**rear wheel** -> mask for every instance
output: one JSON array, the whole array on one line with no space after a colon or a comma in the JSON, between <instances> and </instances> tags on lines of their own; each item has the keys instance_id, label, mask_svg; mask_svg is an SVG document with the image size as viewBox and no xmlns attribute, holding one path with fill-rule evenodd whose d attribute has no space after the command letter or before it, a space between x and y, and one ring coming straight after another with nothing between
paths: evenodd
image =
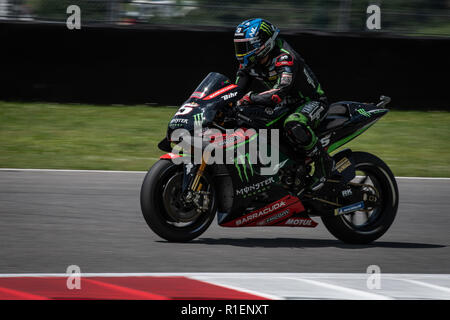
<instances>
[{"instance_id":1,"label":"rear wheel","mask_svg":"<svg viewBox=\"0 0 450 320\"><path fill-rule=\"evenodd\" d=\"M154 164L145 177L142 185L140 197L142 213L149 227L157 234L161 237L169 241L176 242L184 242L189 241L199 236L209 227L215 216L216 208L214 189L206 176L202 177L202 190L208 198L208 209L203 211L199 211L194 204L188 205L181 199L181 188L183 177L182 166L173 164L170 160L160 160Z\"/></svg>"},{"instance_id":2,"label":"rear wheel","mask_svg":"<svg viewBox=\"0 0 450 320\"><path fill-rule=\"evenodd\" d=\"M361 152L354 152L355 168L357 176L352 182L358 184L365 194L373 193L378 199L378 205L363 210L337 216L324 216L321 218L326 228L337 238L347 243L356 244L366 244L374 241L379 238L387 231L394 221L397 212L399 197L397 184L394 175L386 164L379 158L369 153Z\"/></svg>"}]
</instances>

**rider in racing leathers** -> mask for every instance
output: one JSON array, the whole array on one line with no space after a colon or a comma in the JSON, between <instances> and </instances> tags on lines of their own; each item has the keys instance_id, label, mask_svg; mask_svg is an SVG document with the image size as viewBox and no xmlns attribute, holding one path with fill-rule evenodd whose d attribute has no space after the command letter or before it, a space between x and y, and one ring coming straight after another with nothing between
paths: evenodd
<instances>
[{"instance_id":1,"label":"rider in racing leathers","mask_svg":"<svg viewBox=\"0 0 450 320\"><path fill-rule=\"evenodd\" d=\"M333 160L323 148L314 131L320 122L327 114L328 106L326 97L316 77L299 54L286 42L278 37L279 30L272 24L266 20L260 19L252 19L243 22L237 26L234 36L235 54L240 64L236 79L236 83L244 93L250 88L251 80L255 78L264 84L269 90L259 93L249 92L237 102L238 106L253 104L272 107L281 103L286 103L294 112L288 116L284 122L284 129L290 142L296 147L302 148L315 163L315 170L313 176L313 181L309 188L314 191L319 190L332 173L334 165Z\"/></svg>"}]
</instances>

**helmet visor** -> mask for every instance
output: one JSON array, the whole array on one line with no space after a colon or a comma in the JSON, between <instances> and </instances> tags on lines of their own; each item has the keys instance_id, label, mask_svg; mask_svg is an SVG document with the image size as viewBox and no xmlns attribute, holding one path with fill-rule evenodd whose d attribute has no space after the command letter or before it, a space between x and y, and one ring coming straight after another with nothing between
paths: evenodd
<instances>
[{"instance_id":1,"label":"helmet visor","mask_svg":"<svg viewBox=\"0 0 450 320\"><path fill-rule=\"evenodd\" d=\"M235 50L235 54L238 59L241 59L246 55L250 53L255 50L255 49L251 42L252 39L235 39L234 42Z\"/></svg>"}]
</instances>

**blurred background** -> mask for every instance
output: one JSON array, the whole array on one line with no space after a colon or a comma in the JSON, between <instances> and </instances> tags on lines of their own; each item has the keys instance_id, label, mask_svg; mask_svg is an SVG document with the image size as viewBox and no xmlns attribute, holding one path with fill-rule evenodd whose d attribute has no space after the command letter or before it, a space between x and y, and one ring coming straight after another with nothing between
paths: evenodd
<instances>
[{"instance_id":1,"label":"blurred background","mask_svg":"<svg viewBox=\"0 0 450 320\"><path fill-rule=\"evenodd\" d=\"M382 6L382 31L397 34L441 36L450 36L450 0L392 0L388 1L344 0L257 0L249 1L227 0L0 0L0 19L39 21L44 22L65 22L66 18L65 9L70 5L77 5L82 8L83 24L124 25L138 25L142 27L156 25L213 26L233 26L250 17L262 16L284 29L350 32L365 32L366 9L369 4L376 4Z\"/></svg>"},{"instance_id":2,"label":"blurred background","mask_svg":"<svg viewBox=\"0 0 450 320\"><path fill-rule=\"evenodd\" d=\"M162 152L155 147L165 133L167 123L176 109L167 106L180 106L209 72L219 72L234 80L238 64L234 55L233 37L235 25L255 16L267 19L281 28L280 36L286 40L301 54L318 78L330 102L345 100L376 102L382 94L392 97L390 113L363 137L357 139L352 147L375 152L387 161L397 175L442 177L450 177L450 150L446 147L450 139L448 78L448 58L450 54L450 0L392 0L388 1L362 0L255 0L251 1L215 0L0 0L0 167L132 170L145 170ZM381 9L381 30L366 29L367 7L376 3ZM81 9L81 30L69 30L66 25L68 5L78 5Z\"/></svg>"}]
</instances>

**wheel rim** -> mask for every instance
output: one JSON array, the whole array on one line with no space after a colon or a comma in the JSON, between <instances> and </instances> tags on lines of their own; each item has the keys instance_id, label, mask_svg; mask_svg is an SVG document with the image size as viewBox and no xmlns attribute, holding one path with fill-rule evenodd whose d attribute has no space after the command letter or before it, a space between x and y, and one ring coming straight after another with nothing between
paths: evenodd
<instances>
[{"instance_id":1,"label":"wheel rim","mask_svg":"<svg viewBox=\"0 0 450 320\"><path fill-rule=\"evenodd\" d=\"M208 180L204 177L202 177L203 189L211 192L210 201L208 212L203 212L197 213L193 208L185 209L180 212L175 211L181 208L179 198L181 195L181 184L183 174L179 167L174 166L162 174L160 178L154 200L156 205L159 209L157 214L161 216L163 223L168 227L179 230L188 229L192 232L195 232L203 228L212 219L211 212L215 206L215 197L211 186Z\"/></svg>"},{"instance_id":2,"label":"wheel rim","mask_svg":"<svg viewBox=\"0 0 450 320\"><path fill-rule=\"evenodd\" d=\"M357 166L355 170L358 174L351 182L372 186L372 188L363 186L359 188L367 193L378 197L379 205L363 210L357 211L340 216L344 223L351 228L363 232L369 232L374 230L379 225L382 218L382 214L386 204L382 183L379 178L378 179L374 169L367 166Z\"/></svg>"},{"instance_id":3,"label":"wheel rim","mask_svg":"<svg viewBox=\"0 0 450 320\"><path fill-rule=\"evenodd\" d=\"M181 187L183 174L179 171L176 175L172 176L166 184L163 190L163 196L162 194L164 208L169 216L175 221L179 223L188 223L194 221L201 213L196 210L193 206L190 208L186 208L183 203L181 197Z\"/></svg>"}]
</instances>

